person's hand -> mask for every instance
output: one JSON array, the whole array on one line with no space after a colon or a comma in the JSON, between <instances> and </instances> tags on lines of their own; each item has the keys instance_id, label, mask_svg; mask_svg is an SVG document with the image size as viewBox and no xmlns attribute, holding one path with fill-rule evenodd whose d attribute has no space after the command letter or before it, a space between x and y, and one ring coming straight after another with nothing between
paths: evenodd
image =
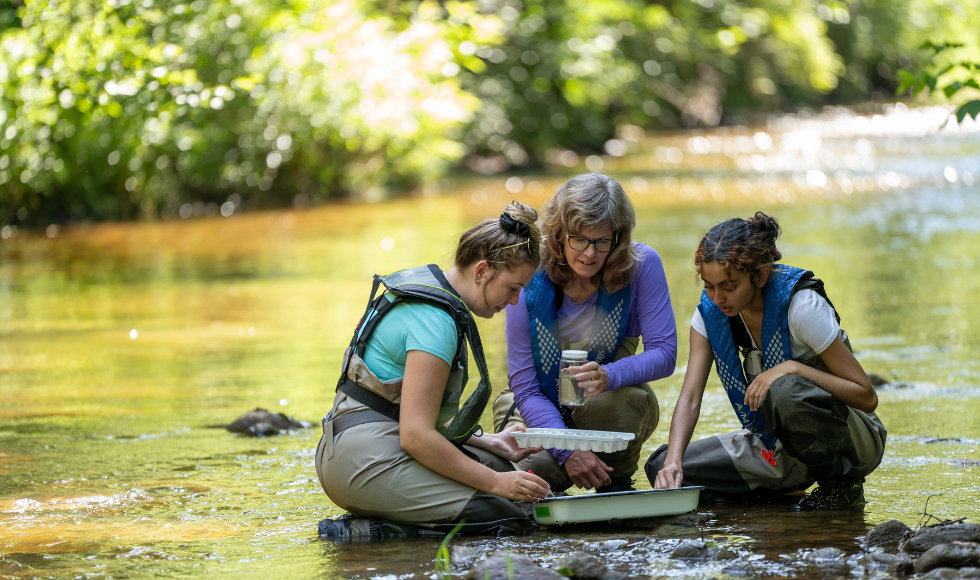
<instances>
[{"instance_id":1,"label":"person's hand","mask_svg":"<svg viewBox=\"0 0 980 580\"><path fill-rule=\"evenodd\" d=\"M680 464L669 463L665 463L664 467L657 473L654 485L654 489L667 489L680 487L683 479L683 472Z\"/></svg>"},{"instance_id":2,"label":"person's hand","mask_svg":"<svg viewBox=\"0 0 980 580\"><path fill-rule=\"evenodd\" d=\"M508 472L495 472L490 486L489 493L514 501L535 502L546 497L550 488L549 484L544 480L536 475L524 471L519 470Z\"/></svg>"},{"instance_id":3,"label":"person's hand","mask_svg":"<svg viewBox=\"0 0 980 580\"><path fill-rule=\"evenodd\" d=\"M592 451L575 450L568 458L563 465L569 477L576 486L586 489L597 488L612 482L608 474L614 470L603 463Z\"/></svg>"},{"instance_id":4,"label":"person's hand","mask_svg":"<svg viewBox=\"0 0 980 580\"><path fill-rule=\"evenodd\" d=\"M487 450L512 462L516 463L533 454L543 450L542 446L522 448L518 446L515 438L511 435L514 431L518 431L522 432L526 430L524 425L519 424L508 428L497 434L485 434L481 437L486 440L489 445Z\"/></svg>"},{"instance_id":5,"label":"person's hand","mask_svg":"<svg viewBox=\"0 0 980 580\"><path fill-rule=\"evenodd\" d=\"M748 405L751 411L758 411L761 401L773 382L777 379L788 374L795 374L795 361L785 361L759 374L746 390L743 403Z\"/></svg>"},{"instance_id":6,"label":"person's hand","mask_svg":"<svg viewBox=\"0 0 980 580\"><path fill-rule=\"evenodd\" d=\"M579 382L579 387L585 389L584 393L585 397L594 397L605 391L608 386L608 375L605 369L595 361L590 361L584 365L576 367L570 367L569 370Z\"/></svg>"}]
</instances>

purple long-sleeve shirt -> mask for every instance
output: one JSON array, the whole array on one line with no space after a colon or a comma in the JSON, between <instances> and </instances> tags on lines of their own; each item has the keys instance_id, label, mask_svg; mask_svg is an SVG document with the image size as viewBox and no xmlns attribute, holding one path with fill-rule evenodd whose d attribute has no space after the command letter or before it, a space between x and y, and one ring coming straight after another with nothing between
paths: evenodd
<instances>
[{"instance_id":1,"label":"purple long-sleeve shirt","mask_svg":"<svg viewBox=\"0 0 980 580\"><path fill-rule=\"evenodd\" d=\"M642 336L644 352L602 365L608 375L608 390L615 390L625 385L633 385L670 376L674 371L677 351L676 326L662 262L655 249L641 243L635 243L636 248L641 258L638 273L631 285L630 306L625 336ZM532 351L525 294L522 289L517 305L506 307L506 336L508 347L509 383L514 394L518 409L526 425L533 428L566 428L558 410L539 387ZM594 319L596 293L582 304L572 303L567 297L558 313L559 341L565 337L563 331L582 327L581 318ZM572 451L551 449L552 453L562 465Z\"/></svg>"}]
</instances>

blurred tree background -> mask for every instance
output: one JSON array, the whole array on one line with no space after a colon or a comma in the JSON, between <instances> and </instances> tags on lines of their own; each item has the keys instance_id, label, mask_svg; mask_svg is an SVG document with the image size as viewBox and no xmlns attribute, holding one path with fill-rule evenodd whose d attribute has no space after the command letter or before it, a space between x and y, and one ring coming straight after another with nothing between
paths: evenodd
<instances>
[{"instance_id":1,"label":"blurred tree background","mask_svg":"<svg viewBox=\"0 0 980 580\"><path fill-rule=\"evenodd\" d=\"M660 0L457 0L413 2L390 0L104 0L0 1L0 224L33 226L96 219L155 219L232 213L240 207L302 206L341 195L380 200L390 193L430 184L459 163L486 174L515 167L572 164L580 152L626 153L647 130L747 123L761 115L798 108L890 98L901 81L898 70L921 68L933 52L919 48L927 41L975 42L980 22L980 0Z\"/></svg>"}]
</instances>

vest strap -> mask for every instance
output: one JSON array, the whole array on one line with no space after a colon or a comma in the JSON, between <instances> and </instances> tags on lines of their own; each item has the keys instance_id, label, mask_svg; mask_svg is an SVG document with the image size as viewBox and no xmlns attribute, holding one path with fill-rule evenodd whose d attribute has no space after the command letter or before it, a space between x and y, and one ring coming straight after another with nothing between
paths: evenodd
<instances>
[{"instance_id":1,"label":"vest strap","mask_svg":"<svg viewBox=\"0 0 980 580\"><path fill-rule=\"evenodd\" d=\"M376 422L391 422L392 419L371 409L361 409L348 412L336 418L329 421L324 421L324 427L327 422L332 422L333 427L332 432L334 437L348 429L358 425Z\"/></svg>"},{"instance_id":2,"label":"vest strap","mask_svg":"<svg viewBox=\"0 0 980 580\"><path fill-rule=\"evenodd\" d=\"M337 388L346 395L363 404L388 420L398 422L400 415L400 405L392 402L371 390L360 385L345 375Z\"/></svg>"}]
</instances>

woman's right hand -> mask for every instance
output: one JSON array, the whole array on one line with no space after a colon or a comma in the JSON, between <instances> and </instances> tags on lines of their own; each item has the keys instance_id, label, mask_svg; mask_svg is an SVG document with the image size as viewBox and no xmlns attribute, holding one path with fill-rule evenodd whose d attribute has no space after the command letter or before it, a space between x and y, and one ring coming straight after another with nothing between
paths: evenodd
<instances>
[{"instance_id":1,"label":"woman's right hand","mask_svg":"<svg viewBox=\"0 0 980 580\"><path fill-rule=\"evenodd\" d=\"M683 480L683 473L681 465L676 463L665 463L664 467L658 472L655 480L654 489L661 489L680 488Z\"/></svg>"},{"instance_id":2,"label":"woman's right hand","mask_svg":"<svg viewBox=\"0 0 980 580\"><path fill-rule=\"evenodd\" d=\"M546 481L536 475L525 471L518 470L509 472L496 472L489 493L514 501L534 502L547 497L550 487Z\"/></svg>"},{"instance_id":3,"label":"woman's right hand","mask_svg":"<svg viewBox=\"0 0 980 580\"><path fill-rule=\"evenodd\" d=\"M575 450L568 458L563 465L569 477L576 486L586 489L597 488L612 482L608 474L614 469L609 467L603 462L591 451Z\"/></svg>"}]
</instances>

